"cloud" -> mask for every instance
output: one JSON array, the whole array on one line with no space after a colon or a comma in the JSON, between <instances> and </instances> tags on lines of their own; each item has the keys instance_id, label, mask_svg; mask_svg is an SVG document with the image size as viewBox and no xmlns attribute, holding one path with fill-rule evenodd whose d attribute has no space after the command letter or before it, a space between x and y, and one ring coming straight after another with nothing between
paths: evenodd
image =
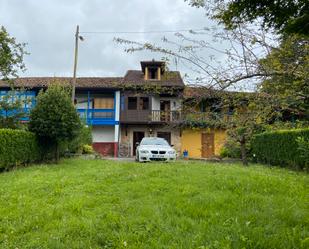
<instances>
[{"instance_id":1,"label":"cloud","mask_svg":"<svg viewBox=\"0 0 309 249\"><path fill-rule=\"evenodd\" d=\"M189 6L182 0L169 1L165 0L132 0L128 1L120 0L41 0L29 0L25 1L15 0L0 0L0 25L5 26L9 33L20 42L28 42L27 50L31 54L25 58L27 70L22 76L71 76L73 67L74 35L76 25L79 24L81 31L136 31L159 30L171 30L197 28L201 28L211 24L206 20L203 9L196 9ZM162 55L146 52L127 54L123 51L123 46L113 43L114 34L83 34L85 41L80 42L78 68L78 76L123 76L127 69L139 69L140 60L156 58L160 59ZM120 37L132 40L149 41L160 44L163 34L127 34ZM171 33L167 37L174 38ZM187 69L183 68L185 74Z\"/></svg>"}]
</instances>

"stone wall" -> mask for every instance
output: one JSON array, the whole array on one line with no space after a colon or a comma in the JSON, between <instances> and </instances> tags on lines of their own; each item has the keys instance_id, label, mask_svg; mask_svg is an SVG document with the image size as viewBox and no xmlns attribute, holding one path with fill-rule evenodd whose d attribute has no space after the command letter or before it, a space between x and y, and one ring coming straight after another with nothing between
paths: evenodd
<instances>
[{"instance_id":1,"label":"stone wall","mask_svg":"<svg viewBox=\"0 0 309 249\"><path fill-rule=\"evenodd\" d=\"M139 132L144 132L146 137L155 137L157 136L157 132L170 132L171 134L171 144L174 145L174 148L177 152L179 156L181 152L181 145L180 130L175 128L158 126L142 125L128 125L126 126L122 126L121 128L120 135L119 152L119 156L122 157L132 157L133 155L133 133L134 131ZM151 130L152 132L149 131Z\"/></svg>"}]
</instances>

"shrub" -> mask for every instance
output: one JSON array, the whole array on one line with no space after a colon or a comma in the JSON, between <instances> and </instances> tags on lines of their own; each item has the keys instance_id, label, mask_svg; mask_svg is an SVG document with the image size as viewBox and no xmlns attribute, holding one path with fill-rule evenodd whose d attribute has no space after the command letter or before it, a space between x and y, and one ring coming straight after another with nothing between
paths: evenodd
<instances>
[{"instance_id":1,"label":"shrub","mask_svg":"<svg viewBox=\"0 0 309 249\"><path fill-rule=\"evenodd\" d=\"M309 141L309 128L305 129L285 130L271 132L267 132L254 136L251 144L252 146L252 151L256 158L258 162L268 163L274 165L279 165L284 167L303 168L308 164L307 158L302 155L302 151L299 147L299 139L306 141Z\"/></svg>"},{"instance_id":2,"label":"shrub","mask_svg":"<svg viewBox=\"0 0 309 249\"><path fill-rule=\"evenodd\" d=\"M76 138L75 138L70 142L68 144L68 151L71 153L82 153L83 151L83 146L86 145L91 145L92 143L92 137L91 128L86 126L83 126L80 130Z\"/></svg>"},{"instance_id":3,"label":"shrub","mask_svg":"<svg viewBox=\"0 0 309 249\"><path fill-rule=\"evenodd\" d=\"M40 160L40 151L35 134L27 131L20 130L4 129L0 129L0 170L7 170L12 167L24 165L35 162Z\"/></svg>"},{"instance_id":4,"label":"shrub","mask_svg":"<svg viewBox=\"0 0 309 249\"><path fill-rule=\"evenodd\" d=\"M230 140L228 140L224 145L221 150L220 152L220 156L224 158L224 157L235 158L241 158L241 154L240 145L237 144L237 143Z\"/></svg>"},{"instance_id":5,"label":"shrub","mask_svg":"<svg viewBox=\"0 0 309 249\"><path fill-rule=\"evenodd\" d=\"M305 162L305 167L307 168L309 165L309 139L305 139L304 137L298 137L296 141L297 141L298 145L298 149L300 153L301 158L303 158Z\"/></svg>"},{"instance_id":6,"label":"shrub","mask_svg":"<svg viewBox=\"0 0 309 249\"><path fill-rule=\"evenodd\" d=\"M70 90L61 85L53 84L55 85L50 85L46 92L40 91L40 92L37 98L37 103L30 113L29 129L36 134L39 139L40 145L48 152L53 152L54 158L57 162L61 153L60 149L64 148L63 144L68 143L74 139L79 133L81 126L81 122L78 114L71 100L70 94Z\"/></svg>"},{"instance_id":7,"label":"shrub","mask_svg":"<svg viewBox=\"0 0 309 249\"><path fill-rule=\"evenodd\" d=\"M93 154L94 152L93 147L90 145L85 144L85 145L82 146L82 153L85 154Z\"/></svg>"}]
</instances>

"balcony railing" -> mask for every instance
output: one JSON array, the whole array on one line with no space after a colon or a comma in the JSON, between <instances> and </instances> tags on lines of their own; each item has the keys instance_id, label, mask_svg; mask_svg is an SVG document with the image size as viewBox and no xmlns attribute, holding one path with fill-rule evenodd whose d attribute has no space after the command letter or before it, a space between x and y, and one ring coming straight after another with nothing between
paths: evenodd
<instances>
[{"instance_id":1,"label":"balcony railing","mask_svg":"<svg viewBox=\"0 0 309 249\"><path fill-rule=\"evenodd\" d=\"M91 125L106 125L110 124L111 125L115 124L115 113L114 109L77 109L78 112L82 120L84 120L86 124Z\"/></svg>"},{"instance_id":2,"label":"balcony railing","mask_svg":"<svg viewBox=\"0 0 309 249\"><path fill-rule=\"evenodd\" d=\"M10 117L14 115L16 115L20 113L22 117L19 119L23 122L29 121L29 117L31 109L32 108L22 108L18 110L14 110L8 111L0 110L0 116L6 117Z\"/></svg>"},{"instance_id":3,"label":"balcony railing","mask_svg":"<svg viewBox=\"0 0 309 249\"><path fill-rule=\"evenodd\" d=\"M166 123L177 122L180 120L181 114L179 111L174 111L148 110L126 110L121 112L121 122L136 123Z\"/></svg>"},{"instance_id":4,"label":"balcony railing","mask_svg":"<svg viewBox=\"0 0 309 249\"><path fill-rule=\"evenodd\" d=\"M114 109L77 109L78 112L81 119L85 121L86 124L91 125L114 125L115 123L115 113ZM30 112L32 108L23 108L19 110L9 111L5 112L7 111L0 110L0 115L2 116L9 117L15 115L19 112L23 114L23 116L19 119L23 122L25 122L29 121L29 118Z\"/></svg>"}]
</instances>

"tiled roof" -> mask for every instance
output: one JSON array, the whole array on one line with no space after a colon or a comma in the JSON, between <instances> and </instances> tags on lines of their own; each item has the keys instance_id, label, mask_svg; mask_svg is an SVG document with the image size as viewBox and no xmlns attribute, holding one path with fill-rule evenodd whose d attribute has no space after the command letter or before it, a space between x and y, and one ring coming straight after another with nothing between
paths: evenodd
<instances>
[{"instance_id":1,"label":"tiled roof","mask_svg":"<svg viewBox=\"0 0 309 249\"><path fill-rule=\"evenodd\" d=\"M135 85L139 86L148 85L155 85L165 87L171 87L169 86L183 88L184 84L180 74L178 71L167 71L161 76L161 80L146 80L145 81L143 72L139 70L129 70L124 77L123 82L123 84L128 85Z\"/></svg>"},{"instance_id":2,"label":"tiled roof","mask_svg":"<svg viewBox=\"0 0 309 249\"><path fill-rule=\"evenodd\" d=\"M183 92L183 94L184 98L188 99L197 98L211 98L222 97L223 95L228 96L236 96L237 94L240 96L254 94L253 92L246 92L232 91L224 90L212 89L205 86L186 86Z\"/></svg>"},{"instance_id":3,"label":"tiled roof","mask_svg":"<svg viewBox=\"0 0 309 249\"><path fill-rule=\"evenodd\" d=\"M193 87L186 86L183 93L184 98L202 98L200 97L206 98L213 97L218 91L213 90L206 87L198 86L191 86Z\"/></svg>"},{"instance_id":4,"label":"tiled roof","mask_svg":"<svg viewBox=\"0 0 309 249\"><path fill-rule=\"evenodd\" d=\"M162 86L171 87L169 86L183 88L184 84L181 77L179 72L165 72L161 77L161 81L155 80L144 80L144 76L142 71L134 70L129 70L124 77L81 77L77 78L76 83L76 88L85 89L93 88L110 89L119 89L125 87L136 86L151 85ZM14 87L37 88L44 88L53 83L58 82L71 85L72 83L72 77L26 77L22 78L18 78L14 80ZM0 80L0 87L9 87L10 85L8 82Z\"/></svg>"},{"instance_id":5,"label":"tiled roof","mask_svg":"<svg viewBox=\"0 0 309 249\"><path fill-rule=\"evenodd\" d=\"M57 82L64 84L72 84L72 77L27 77L23 78L18 78L14 80L14 87L37 88L42 88L46 87L51 84ZM76 88L120 88L123 78L121 77L80 77L82 78L77 78L76 83ZM9 83L4 81L0 81L0 87L10 87Z\"/></svg>"}]
</instances>

